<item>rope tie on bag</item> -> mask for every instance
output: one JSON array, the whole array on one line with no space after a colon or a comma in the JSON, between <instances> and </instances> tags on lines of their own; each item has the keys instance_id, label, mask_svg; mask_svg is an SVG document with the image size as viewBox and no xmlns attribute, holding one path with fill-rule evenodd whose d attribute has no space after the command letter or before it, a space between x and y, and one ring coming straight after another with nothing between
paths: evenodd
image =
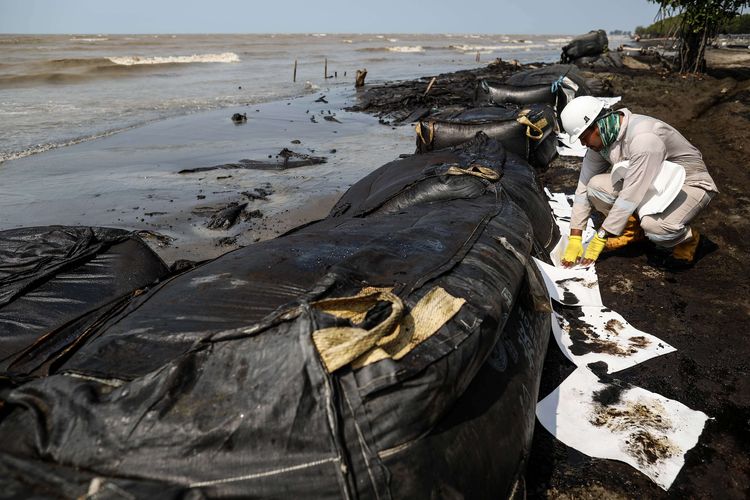
<instances>
[{"instance_id":1,"label":"rope tie on bag","mask_svg":"<svg viewBox=\"0 0 750 500\"><path fill-rule=\"evenodd\" d=\"M429 140L425 140L422 129L422 121L418 121L415 130L417 134L423 145L427 146L432 143L434 135L434 122L430 121L427 125L428 130L429 134Z\"/></svg>"},{"instance_id":2,"label":"rope tie on bag","mask_svg":"<svg viewBox=\"0 0 750 500\"><path fill-rule=\"evenodd\" d=\"M516 120L519 123L526 126L526 136L531 139L537 141L541 140L544 136L544 131L542 127L546 126L548 121L544 118L535 123L530 120L527 115L529 112L528 108L527 110L523 110Z\"/></svg>"},{"instance_id":3,"label":"rope tie on bag","mask_svg":"<svg viewBox=\"0 0 750 500\"><path fill-rule=\"evenodd\" d=\"M352 326L337 326L319 329L312 333L312 339L326 370L330 373L348 364L356 369L387 358L399 361L417 346L431 337L458 312L466 301L450 294L441 287L434 287L409 310L401 299L388 288L367 287L354 296L325 299L310 303L315 309L335 317L348 320ZM369 313L382 302L390 305L389 316L367 330L363 324Z\"/></svg>"},{"instance_id":4,"label":"rope tie on bag","mask_svg":"<svg viewBox=\"0 0 750 500\"><path fill-rule=\"evenodd\" d=\"M366 329L358 326L340 326L321 329L313 332L313 341L328 372L330 373L350 363L374 347L386 344L393 340L395 331L404 313L404 305L402 300L396 295L386 290L374 290L358 296L326 299L314 302L310 304L317 309L332 315L350 320L355 325L362 323L370 310L379 302L389 303L391 307L388 317L370 329Z\"/></svg>"},{"instance_id":5,"label":"rope tie on bag","mask_svg":"<svg viewBox=\"0 0 750 500\"><path fill-rule=\"evenodd\" d=\"M447 170L445 173L448 175L467 175L476 177L490 181L495 181L500 179L500 174L494 170L490 168L477 163L474 163L466 167L462 167L458 164L453 164L449 165Z\"/></svg>"},{"instance_id":6,"label":"rope tie on bag","mask_svg":"<svg viewBox=\"0 0 750 500\"><path fill-rule=\"evenodd\" d=\"M560 75L556 80L552 82L551 87L551 93L557 93L558 90L562 88L564 81L564 75Z\"/></svg>"}]
</instances>

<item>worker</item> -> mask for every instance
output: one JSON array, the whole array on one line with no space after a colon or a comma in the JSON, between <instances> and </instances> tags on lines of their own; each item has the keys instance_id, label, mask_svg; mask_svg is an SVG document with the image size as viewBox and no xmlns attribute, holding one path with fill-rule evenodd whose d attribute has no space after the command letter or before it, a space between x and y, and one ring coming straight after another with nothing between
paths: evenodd
<instances>
[{"instance_id":1,"label":"worker","mask_svg":"<svg viewBox=\"0 0 750 500\"><path fill-rule=\"evenodd\" d=\"M584 157L571 215L569 240L562 261L563 266L589 265L596 261L602 251L611 251L646 238L656 245L656 251L649 255L649 262L656 267L671 270L682 270L690 267L714 245L690 224L696 215L707 206L718 190L706 167L699 150L667 123L651 117L632 113L627 109L611 110L603 100L591 96L581 96L570 102L561 112L561 121L572 142L578 140L589 149ZM583 253L582 234L593 207L606 217ZM682 176L662 175L661 193L656 186L657 179L668 164L677 169ZM617 180L609 171L613 165L624 165ZM672 189L664 189L664 183L679 183ZM645 209L660 205L658 213Z\"/></svg>"}]
</instances>

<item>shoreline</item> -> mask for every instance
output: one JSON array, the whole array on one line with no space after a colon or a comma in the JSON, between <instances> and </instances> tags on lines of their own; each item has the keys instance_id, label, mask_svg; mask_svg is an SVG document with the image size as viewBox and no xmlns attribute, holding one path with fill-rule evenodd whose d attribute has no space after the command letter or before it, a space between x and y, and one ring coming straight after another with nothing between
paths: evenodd
<instances>
[{"instance_id":1,"label":"shoreline","mask_svg":"<svg viewBox=\"0 0 750 500\"><path fill-rule=\"evenodd\" d=\"M306 82L304 92L288 96L279 96L267 99L259 96L257 101L252 100L242 103L225 105L221 104L208 109L194 109L166 116L153 118L116 128L107 129L90 135L86 135L64 139L60 142L32 145L24 149L15 151L0 152L0 170L7 163L58 149L98 140L163 121L170 120L203 113L262 105L273 102L298 99L319 92L321 88L310 82ZM338 86L343 87L348 83L340 82Z\"/></svg>"},{"instance_id":2,"label":"shoreline","mask_svg":"<svg viewBox=\"0 0 750 500\"><path fill-rule=\"evenodd\" d=\"M151 247L168 263L183 259L198 261L214 258L235 248L277 236L299 225L324 217L343 191L369 172L403 153L413 153L413 132L406 127L385 127L370 115L343 111L357 97L354 89L338 85L294 98L187 114L150 123L100 138L6 162L0 166L2 185L0 208L4 215L2 229L50 225L90 225L156 232L168 238L145 238ZM180 170L234 164L244 159L276 161L284 147L298 154L327 157L326 163L283 170L242 168L212 170L181 175ZM212 213L231 203L248 203L244 213L255 212L226 230L207 229L206 224ZM235 124L230 118L234 112L247 113L247 123ZM258 188L269 195L256 197ZM315 102L325 94L325 102Z\"/></svg>"}]
</instances>

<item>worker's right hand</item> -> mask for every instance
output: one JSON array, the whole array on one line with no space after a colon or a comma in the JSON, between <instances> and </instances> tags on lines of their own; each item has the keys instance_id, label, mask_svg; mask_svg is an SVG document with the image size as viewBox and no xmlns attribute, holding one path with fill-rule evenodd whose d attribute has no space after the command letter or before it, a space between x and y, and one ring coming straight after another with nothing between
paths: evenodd
<instances>
[{"instance_id":1,"label":"worker's right hand","mask_svg":"<svg viewBox=\"0 0 750 500\"><path fill-rule=\"evenodd\" d=\"M578 235L570 235L568 243L562 261L562 266L568 268L577 264L583 254L582 236Z\"/></svg>"}]
</instances>

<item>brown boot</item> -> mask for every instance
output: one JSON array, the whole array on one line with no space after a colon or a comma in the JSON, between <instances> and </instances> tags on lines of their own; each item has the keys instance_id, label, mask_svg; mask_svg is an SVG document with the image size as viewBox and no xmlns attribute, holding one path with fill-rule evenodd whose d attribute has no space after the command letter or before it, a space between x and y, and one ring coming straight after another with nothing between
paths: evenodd
<instances>
[{"instance_id":1,"label":"brown boot","mask_svg":"<svg viewBox=\"0 0 750 500\"><path fill-rule=\"evenodd\" d=\"M630 244L642 241L645 237L644 233L640 225L639 221L635 216L631 215L628 219L622 234L619 236L608 237L606 243L604 250L605 252L617 250Z\"/></svg>"},{"instance_id":2,"label":"brown boot","mask_svg":"<svg viewBox=\"0 0 750 500\"><path fill-rule=\"evenodd\" d=\"M657 268L669 271L682 271L690 268L700 259L719 248L716 244L704 236L701 236L696 229L692 229L692 235L690 239L681 243L670 249L664 249L649 255L649 263Z\"/></svg>"},{"instance_id":3,"label":"brown boot","mask_svg":"<svg viewBox=\"0 0 750 500\"><path fill-rule=\"evenodd\" d=\"M695 259L695 256L701 237L699 233L696 229L691 229L692 234L691 238L673 247L672 254L672 258L680 262L683 262L687 264L692 264Z\"/></svg>"}]
</instances>

